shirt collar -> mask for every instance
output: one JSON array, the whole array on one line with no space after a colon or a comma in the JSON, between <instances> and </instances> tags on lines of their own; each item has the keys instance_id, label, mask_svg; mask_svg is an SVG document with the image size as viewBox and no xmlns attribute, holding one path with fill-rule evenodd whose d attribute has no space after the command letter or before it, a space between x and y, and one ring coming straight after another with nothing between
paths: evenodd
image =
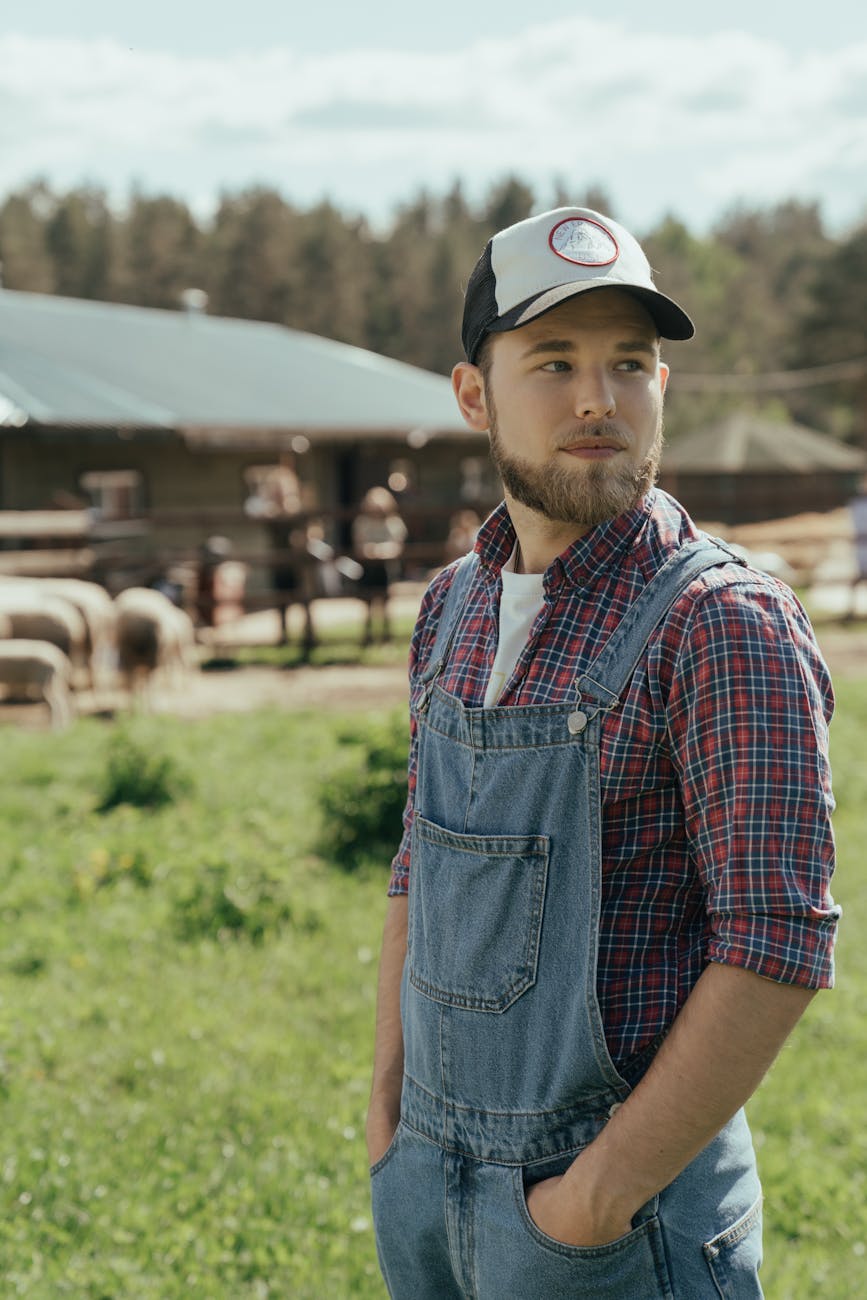
<instances>
[{"instance_id":1,"label":"shirt collar","mask_svg":"<svg viewBox=\"0 0 867 1300\"><path fill-rule=\"evenodd\" d=\"M553 561L544 574L546 592L566 583L571 586L590 586L605 571L611 568L636 541L652 510L654 493L651 489L632 509L595 527L571 545ZM491 578L498 579L503 566L512 553L517 538L506 504L502 502L481 526L474 546L484 570Z\"/></svg>"}]
</instances>

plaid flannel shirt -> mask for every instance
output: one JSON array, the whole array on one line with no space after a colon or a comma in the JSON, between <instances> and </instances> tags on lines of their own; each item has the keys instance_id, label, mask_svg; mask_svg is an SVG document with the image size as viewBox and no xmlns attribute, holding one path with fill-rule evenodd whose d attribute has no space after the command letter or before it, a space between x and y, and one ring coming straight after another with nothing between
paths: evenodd
<instances>
[{"instance_id":1,"label":"plaid flannel shirt","mask_svg":"<svg viewBox=\"0 0 867 1300\"><path fill-rule=\"evenodd\" d=\"M822 989L833 984L833 947L838 913L828 892L834 857L827 725L834 707L831 682L804 611L788 587L762 573L735 565L710 570L691 583L654 633L618 709L604 714L600 758L603 843L603 871L597 991L611 1057L621 1066L668 1027L709 960L741 966L776 981ZM618 622L670 553L698 533L675 499L656 488L631 511L593 529L554 560L544 575L544 604L499 704L530 707L571 701L575 676L585 672ZM504 504L482 526L475 546L481 560L440 685L469 707L481 707L497 644L501 569L513 550L515 535ZM408 891L417 748L415 707L422 689L418 681L432 650L439 615L454 571L453 565L434 578L423 600L410 651L411 731L409 786L402 842L393 863L390 895Z\"/></svg>"}]
</instances>

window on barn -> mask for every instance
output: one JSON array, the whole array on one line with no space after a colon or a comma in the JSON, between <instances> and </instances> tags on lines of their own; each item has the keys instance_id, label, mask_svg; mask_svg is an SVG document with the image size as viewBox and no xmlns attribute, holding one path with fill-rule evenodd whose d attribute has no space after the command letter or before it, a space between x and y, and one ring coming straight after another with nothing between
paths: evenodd
<instances>
[{"instance_id":1,"label":"window on barn","mask_svg":"<svg viewBox=\"0 0 867 1300\"><path fill-rule=\"evenodd\" d=\"M98 520L118 520L136 518L142 514L144 506L144 481L142 473L137 470L107 470L103 471L89 471L81 475L79 482L81 488L87 495L91 509Z\"/></svg>"}]
</instances>

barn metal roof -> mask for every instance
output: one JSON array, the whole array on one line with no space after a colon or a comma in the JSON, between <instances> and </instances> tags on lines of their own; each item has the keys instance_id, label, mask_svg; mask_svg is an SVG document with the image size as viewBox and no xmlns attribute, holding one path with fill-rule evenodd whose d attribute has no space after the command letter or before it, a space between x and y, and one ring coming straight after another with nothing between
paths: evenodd
<instances>
[{"instance_id":1,"label":"barn metal roof","mask_svg":"<svg viewBox=\"0 0 867 1300\"><path fill-rule=\"evenodd\" d=\"M703 428L679 438L664 450L662 470L686 473L739 473L760 472L805 473L825 471L859 471L867 467L867 457L864 452L832 437L796 423L778 422L743 411L733 413Z\"/></svg>"},{"instance_id":2,"label":"barn metal roof","mask_svg":"<svg viewBox=\"0 0 867 1300\"><path fill-rule=\"evenodd\" d=\"M228 430L290 431L312 437L371 432L404 436L414 429L426 434L466 432L446 378L365 350L274 324L71 299L2 289L0 293L0 426L182 430L195 439L220 441Z\"/></svg>"}]
</instances>

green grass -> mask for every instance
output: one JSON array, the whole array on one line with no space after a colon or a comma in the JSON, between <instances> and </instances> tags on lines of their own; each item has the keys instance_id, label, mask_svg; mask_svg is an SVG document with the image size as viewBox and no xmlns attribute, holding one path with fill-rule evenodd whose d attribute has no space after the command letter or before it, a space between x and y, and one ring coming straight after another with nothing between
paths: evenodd
<instances>
[{"instance_id":1,"label":"green grass","mask_svg":"<svg viewBox=\"0 0 867 1300\"><path fill-rule=\"evenodd\" d=\"M313 795L335 766L343 718L265 714L217 717L194 724L140 717L131 729L136 744L165 765L169 801L150 808L123 803L100 813L114 727L84 720L62 735L2 730L7 775L0 787L0 1089L0 1295L99 1300L241 1300L291 1296L300 1300L382 1300L369 1216L363 1132L372 1032L376 959L387 864L344 873L312 852L320 833ZM862 757L867 720L867 682L843 682L834 730L840 859L836 890L846 909L839 956L839 989L818 997L750 1108L767 1196L765 1287L770 1300L841 1300L867 1294L867 1136L863 1122L867 1024L861 1007L867 994L867 888L860 860L867 835L867 778Z\"/></svg>"},{"instance_id":2,"label":"green grass","mask_svg":"<svg viewBox=\"0 0 867 1300\"><path fill-rule=\"evenodd\" d=\"M867 1130L863 1122L864 1099L867 1095L867 1019L863 1013L867 989L867 879L863 867L867 828L867 764L864 745L867 732L867 680L838 682L837 715L832 725L832 754L838 810L834 821L839 853L833 893L844 909L837 955L837 988L816 998L749 1108L765 1191L766 1261L763 1278L769 1300L850 1300L867 1295Z\"/></svg>"},{"instance_id":3,"label":"green grass","mask_svg":"<svg viewBox=\"0 0 867 1300\"><path fill-rule=\"evenodd\" d=\"M0 1087L4 1119L0 1141L0 1295L46 1297L220 1297L380 1295L368 1213L363 1131L372 1029L375 957L383 907L383 876L366 871L347 877L307 852L318 827L310 813L313 790L334 761L336 742L319 718L255 717L215 719L196 725L141 719L137 737L170 758L194 783L178 802L149 811L126 805L98 813L111 730L82 722L64 736L2 732L11 780L0 789L3 949L0 958Z\"/></svg>"},{"instance_id":4,"label":"green grass","mask_svg":"<svg viewBox=\"0 0 867 1300\"><path fill-rule=\"evenodd\" d=\"M218 665L232 662L241 665L265 665L290 669L308 663L313 666L351 665L382 666L406 666L407 648L414 626L414 618L403 616L392 619L392 639L385 644L362 645L363 614L356 623L339 624L317 629L318 644L307 654L300 645L298 635L294 632L289 644L262 645L242 647L221 647L214 656ZM376 622L376 635L379 636L379 621Z\"/></svg>"}]
</instances>

